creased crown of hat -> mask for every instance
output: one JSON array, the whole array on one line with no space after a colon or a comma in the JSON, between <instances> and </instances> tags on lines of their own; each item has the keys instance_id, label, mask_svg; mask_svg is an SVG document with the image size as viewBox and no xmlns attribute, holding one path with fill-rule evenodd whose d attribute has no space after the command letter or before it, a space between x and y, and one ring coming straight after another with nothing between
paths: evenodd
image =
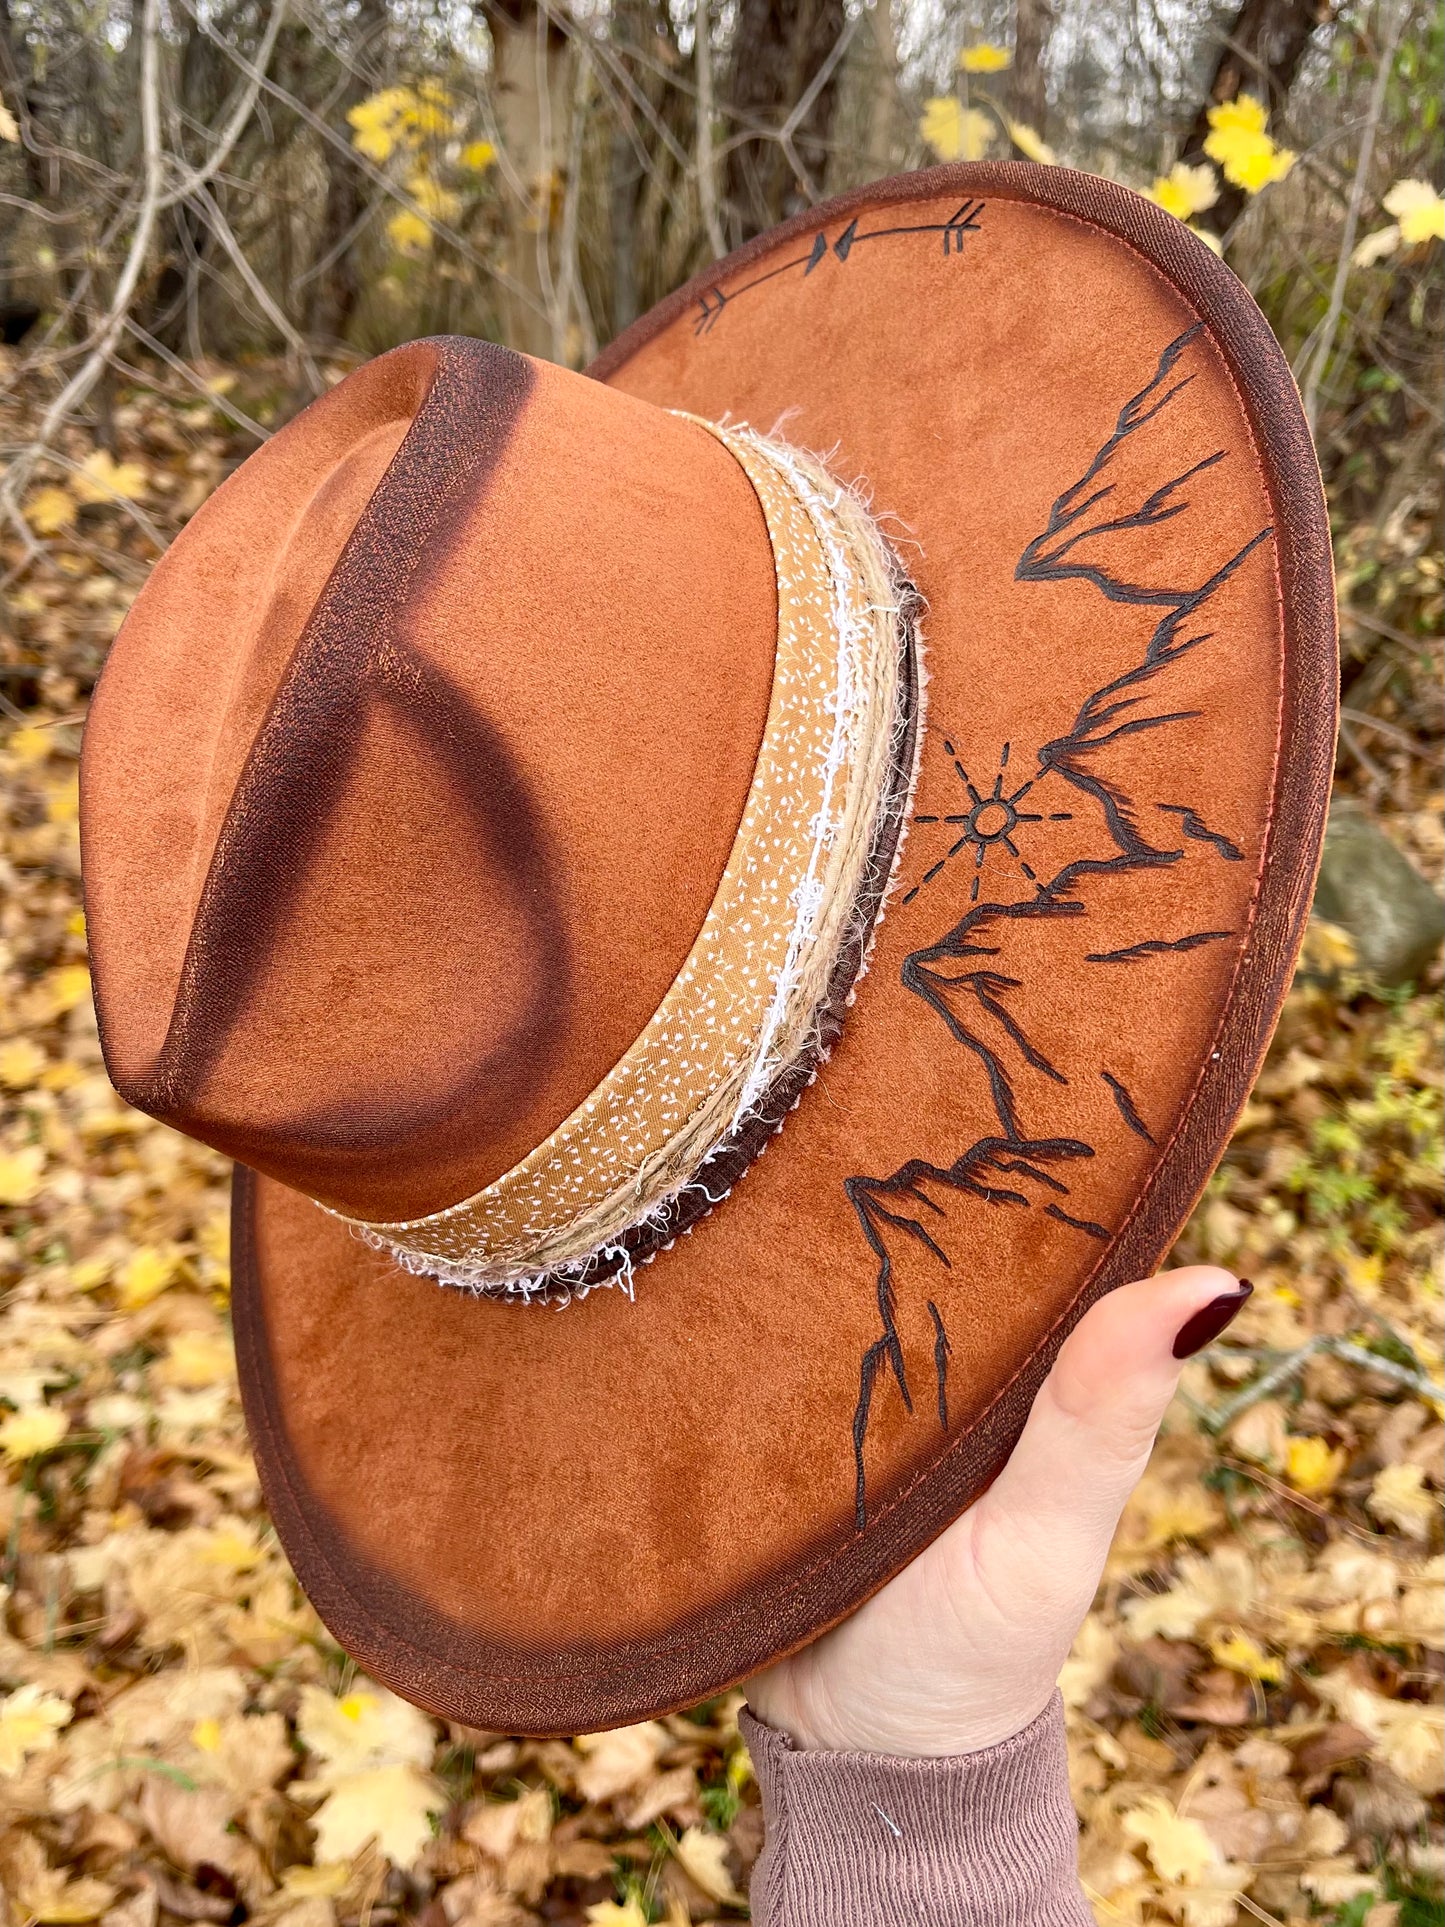
<instances>
[{"instance_id":1,"label":"creased crown of hat","mask_svg":"<svg viewBox=\"0 0 1445 1927\"><path fill-rule=\"evenodd\" d=\"M291 1560L328 1625L373 1674L438 1711L491 1730L583 1732L702 1699L820 1632L891 1575L995 1475L1067 1330L1100 1293L1155 1266L1200 1192L1247 1095L1292 971L1320 846L1332 761L1335 661L1328 525L1306 425L1283 358L1246 291L1180 222L1106 181L1014 164L934 170L862 189L748 245L640 320L585 377L473 341L415 342L359 368L239 467L161 560L113 646L86 727L80 800L88 925L106 1064L126 1098L235 1157L232 1300L242 1389L267 1499Z\"/></svg>"},{"instance_id":2,"label":"creased crown of hat","mask_svg":"<svg viewBox=\"0 0 1445 1927\"><path fill-rule=\"evenodd\" d=\"M418 581L509 431L502 406L533 406L544 383L561 432L584 438L594 388L485 344L450 338L393 352L328 404L338 415L369 407L381 421L368 440L395 440L385 414L399 380L422 378L413 413L290 646L221 807L204 876L192 854L189 919L174 926L168 1018L123 996L162 960L136 957L128 983L107 972L100 1010L119 1087L133 1101L287 1179L316 1185L319 1201L410 1270L491 1294L557 1300L622 1276L714 1207L792 1106L836 1034L896 863L918 740L917 597L863 502L811 454L749 430L679 414L650 424L688 468L718 468L717 449L748 489L751 545L773 570L772 674L750 779L723 870L686 958L629 1047L522 1157L458 1199L421 1214L379 1219L365 1209L366 1111L350 1122L304 1098L266 1120L289 1074L314 1075L315 1065L271 1057L267 1000L300 993L271 979L278 926L319 871L325 893L376 889L370 849L354 868L333 847L355 831L350 784L388 724L400 723L482 818L458 830L495 838L487 813L506 810L504 861L516 861L521 798L508 797L504 747L480 728L450 670L414 631ZM556 946L509 1036L471 1069L483 1105L518 1072L545 1056L549 1039L534 1027L567 964L547 852L535 831L515 909ZM338 532L327 512L371 450L326 473L286 544L288 564ZM295 618L285 573L261 613L242 676L257 679L271 629ZM387 1160L403 1157L421 1119L405 1113L374 1133ZM596 648L613 650L628 608L600 608ZM607 397L608 441L634 427L635 404ZM333 999L310 1013L322 1025L346 1014ZM433 901L433 917L465 916L462 906ZM361 1038L358 1073L380 1039ZM245 1109L221 1096L232 1078Z\"/></svg>"}]
</instances>

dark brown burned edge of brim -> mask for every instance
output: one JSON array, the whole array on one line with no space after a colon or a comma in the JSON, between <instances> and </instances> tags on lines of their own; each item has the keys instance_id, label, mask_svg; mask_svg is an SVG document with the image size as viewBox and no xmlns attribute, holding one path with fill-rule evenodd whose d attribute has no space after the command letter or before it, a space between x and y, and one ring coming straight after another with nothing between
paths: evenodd
<instances>
[{"instance_id":1,"label":"dark brown burned edge of brim","mask_svg":"<svg viewBox=\"0 0 1445 1927\"><path fill-rule=\"evenodd\" d=\"M848 1004L864 971L901 845L919 741L918 621L921 605L915 588L905 580L899 583L898 649L899 663L898 730L877 811L872 846L845 937L816 1018L813 1041L774 1080L734 1134L709 1155L687 1184L647 1220L633 1227L580 1268L561 1274L553 1272L527 1294L527 1304L565 1305L575 1297L653 1259L720 1206L784 1124L840 1037ZM506 1286L480 1286L477 1294L502 1302L521 1303Z\"/></svg>"},{"instance_id":2,"label":"dark brown burned edge of brim","mask_svg":"<svg viewBox=\"0 0 1445 1927\"><path fill-rule=\"evenodd\" d=\"M861 1604L944 1529L997 1475L1064 1338L1086 1309L1113 1287L1151 1273L1197 1200L1252 1086L1290 981L1313 890L1332 773L1337 682L1333 590L1327 520L1312 444L1284 356L1243 286L1180 222L1114 184L1062 170L999 163L931 170L824 205L716 266L628 330L591 370L604 379L687 308L697 292L776 246L868 205L953 194L1028 201L1092 226L1128 245L1192 304L1225 358L1247 414L1274 511L1285 656L1280 742L1253 924L1189 1112L1126 1222L1070 1305L978 1421L901 1489L870 1509L866 1525L801 1535L795 1558L665 1635L610 1645L543 1651L502 1646L449 1618L352 1547L305 1483L289 1447L264 1326L253 1238L255 1179L238 1168L233 1206L234 1316L243 1395L267 1501L298 1576L333 1635L376 1677L438 1714L491 1730L562 1736L657 1716L721 1691L816 1637Z\"/></svg>"}]
</instances>

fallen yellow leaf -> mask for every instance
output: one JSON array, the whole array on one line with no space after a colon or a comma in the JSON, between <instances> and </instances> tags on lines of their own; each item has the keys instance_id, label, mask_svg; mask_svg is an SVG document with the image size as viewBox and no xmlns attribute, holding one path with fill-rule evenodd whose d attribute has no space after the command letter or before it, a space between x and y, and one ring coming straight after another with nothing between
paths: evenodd
<instances>
[{"instance_id":1,"label":"fallen yellow leaf","mask_svg":"<svg viewBox=\"0 0 1445 1927\"><path fill-rule=\"evenodd\" d=\"M25 1684L0 1701L0 1777L14 1778L31 1755L52 1749L57 1743L59 1731L70 1722L73 1710L69 1701L34 1684Z\"/></svg>"},{"instance_id":2,"label":"fallen yellow leaf","mask_svg":"<svg viewBox=\"0 0 1445 1927\"><path fill-rule=\"evenodd\" d=\"M338 1780L310 1822L316 1830L316 1852L322 1861L348 1861L355 1857L373 1839L387 1859L401 1869L411 1869L432 1836L432 1820L445 1809L446 1799L432 1781L413 1764L393 1764L366 1769Z\"/></svg>"},{"instance_id":3,"label":"fallen yellow leaf","mask_svg":"<svg viewBox=\"0 0 1445 1927\"><path fill-rule=\"evenodd\" d=\"M36 533L45 536L59 533L75 524L78 513L78 506L74 498L66 489L53 485L40 488L31 495L25 507L25 516Z\"/></svg>"},{"instance_id":4,"label":"fallen yellow leaf","mask_svg":"<svg viewBox=\"0 0 1445 1927\"><path fill-rule=\"evenodd\" d=\"M1286 1478L1295 1489L1308 1496L1322 1495L1332 1490L1348 1461L1348 1455L1342 1448L1332 1447L1322 1438L1314 1436L1300 1438L1291 1436L1286 1447L1285 1470Z\"/></svg>"},{"instance_id":5,"label":"fallen yellow leaf","mask_svg":"<svg viewBox=\"0 0 1445 1927\"><path fill-rule=\"evenodd\" d=\"M1286 1677L1283 1663L1276 1657L1269 1655L1254 1641L1237 1630L1211 1639L1210 1650L1216 1663L1257 1682L1276 1685Z\"/></svg>"},{"instance_id":6,"label":"fallen yellow leaf","mask_svg":"<svg viewBox=\"0 0 1445 1927\"><path fill-rule=\"evenodd\" d=\"M105 449L97 449L87 456L77 472L71 477L70 486L79 502L91 504L117 500L135 500L143 493L148 478L145 468L136 462L117 462Z\"/></svg>"},{"instance_id":7,"label":"fallen yellow leaf","mask_svg":"<svg viewBox=\"0 0 1445 1927\"><path fill-rule=\"evenodd\" d=\"M0 1050L0 1082L8 1089L18 1091L34 1087L48 1061L45 1051L32 1039L24 1037L10 1039Z\"/></svg>"},{"instance_id":8,"label":"fallen yellow leaf","mask_svg":"<svg viewBox=\"0 0 1445 1927\"><path fill-rule=\"evenodd\" d=\"M52 1450L68 1431L68 1417L61 1409L45 1406L38 1406L11 1414L0 1426L0 1447L11 1464L18 1464Z\"/></svg>"},{"instance_id":9,"label":"fallen yellow leaf","mask_svg":"<svg viewBox=\"0 0 1445 1927\"><path fill-rule=\"evenodd\" d=\"M1440 1502L1426 1490L1424 1469L1417 1464L1401 1463L1385 1466L1376 1477L1366 1503L1375 1516L1395 1526L1409 1537L1422 1541L1428 1538L1431 1528L1441 1509Z\"/></svg>"},{"instance_id":10,"label":"fallen yellow leaf","mask_svg":"<svg viewBox=\"0 0 1445 1927\"><path fill-rule=\"evenodd\" d=\"M45 1161L45 1150L39 1145L30 1145L12 1153L0 1154L0 1206L24 1206L33 1201L40 1191Z\"/></svg>"},{"instance_id":11,"label":"fallen yellow leaf","mask_svg":"<svg viewBox=\"0 0 1445 1927\"><path fill-rule=\"evenodd\" d=\"M1397 220L1401 239L1408 245L1419 245L1434 239L1445 240L1445 198L1428 182L1417 179L1403 179L1392 186L1383 199L1384 208Z\"/></svg>"},{"instance_id":12,"label":"fallen yellow leaf","mask_svg":"<svg viewBox=\"0 0 1445 1927\"><path fill-rule=\"evenodd\" d=\"M141 1309L161 1294L173 1281L179 1265L179 1254L174 1247L142 1246L136 1250L116 1274L118 1301L123 1310L132 1311Z\"/></svg>"}]
</instances>

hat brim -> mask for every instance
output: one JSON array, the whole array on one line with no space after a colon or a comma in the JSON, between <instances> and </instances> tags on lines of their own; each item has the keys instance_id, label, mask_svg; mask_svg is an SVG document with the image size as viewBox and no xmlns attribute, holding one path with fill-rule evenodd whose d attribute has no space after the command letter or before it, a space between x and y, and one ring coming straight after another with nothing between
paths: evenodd
<instances>
[{"instance_id":1,"label":"hat brim","mask_svg":"<svg viewBox=\"0 0 1445 1927\"><path fill-rule=\"evenodd\" d=\"M234 1307L241 1380L265 1493L296 1572L332 1632L375 1677L434 1711L489 1730L567 1734L631 1721L706 1698L817 1635L884 1583L977 1496L1005 1459L1063 1336L1099 1295L1154 1268L1199 1194L1249 1090L1291 975L1316 870L1332 764L1337 662L1328 529L1312 446L1285 360L1241 283L1179 222L1110 182L1023 164L942 168L879 184L809 212L716 265L624 333L591 372L645 400L784 434L866 489L925 597L928 691L918 790L898 881L838 1046L776 1138L723 1205L638 1274L634 1296L603 1289L559 1312L475 1300L404 1272L298 1193L238 1170L234 1206Z\"/></svg>"}]
</instances>

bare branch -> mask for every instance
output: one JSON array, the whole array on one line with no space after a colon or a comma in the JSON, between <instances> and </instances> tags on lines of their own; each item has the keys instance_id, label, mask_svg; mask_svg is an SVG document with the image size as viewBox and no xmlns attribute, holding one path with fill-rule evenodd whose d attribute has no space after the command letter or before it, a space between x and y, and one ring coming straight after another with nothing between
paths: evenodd
<instances>
[{"instance_id":1,"label":"bare branch","mask_svg":"<svg viewBox=\"0 0 1445 1927\"><path fill-rule=\"evenodd\" d=\"M146 259L163 190L164 158L162 151L159 78L160 0L144 0L141 24L141 115L143 158L142 181L130 247L105 316L94 333L86 359L45 411L29 447L12 465L0 486L0 510L19 519L19 501L36 467L70 415L87 399L102 373L124 329L127 315Z\"/></svg>"},{"instance_id":2,"label":"bare branch","mask_svg":"<svg viewBox=\"0 0 1445 1927\"><path fill-rule=\"evenodd\" d=\"M225 163L254 111L268 65L287 11L288 0L273 0L271 14L255 59L253 74L247 76L231 116L205 163L197 169L184 171L180 181L172 186L162 198L160 208L165 209L189 198L210 181Z\"/></svg>"}]
</instances>

